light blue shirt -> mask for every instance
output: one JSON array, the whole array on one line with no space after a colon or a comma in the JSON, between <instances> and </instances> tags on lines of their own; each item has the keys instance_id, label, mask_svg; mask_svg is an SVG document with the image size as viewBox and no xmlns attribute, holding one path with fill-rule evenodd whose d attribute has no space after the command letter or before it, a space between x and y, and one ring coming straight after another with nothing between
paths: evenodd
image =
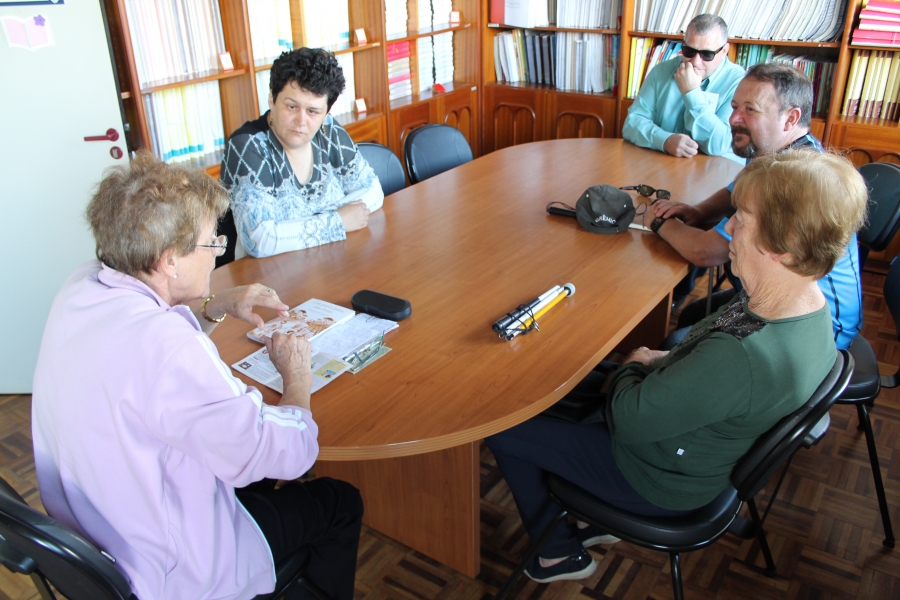
<instances>
[{"instance_id":1,"label":"light blue shirt","mask_svg":"<svg viewBox=\"0 0 900 600\"><path fill-rule=\"evenodd\" d=\"M663 152L665 142L673 133L687 134L698 143L701 152L714 156L723 156L742 164L746 162L731 151L732 136L729 119L732 112L731 101L737 86L745 74L744 69L725 58L711 76L704 80L701 86L682 95L674 79L674 73L683 60L679 55L656 66L647 75L634 102L631 106L623 127L623 137L639 146Z\"/></svg>"}]
</instances>

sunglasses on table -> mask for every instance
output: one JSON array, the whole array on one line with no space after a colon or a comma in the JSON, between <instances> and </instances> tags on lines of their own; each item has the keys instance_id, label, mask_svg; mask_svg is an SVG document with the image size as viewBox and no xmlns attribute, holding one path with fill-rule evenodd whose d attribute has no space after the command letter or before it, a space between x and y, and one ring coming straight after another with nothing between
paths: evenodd
<instances>
[{"instance_id":1,"label":"sunglasses on table","mask_svg":"<svg viewBox=\"0 0 900 600\"><path fill-rule=\"evenodd\" d=\"M637 193L643 196L648 197L655 194L657 200L668 199L672 196L669 190L656 189L646 184L639 184L641 185L629 186L623 186L618 189L625 190L632 190L637 191Z\"/></svg>"},{"instance_id":2,"label":"sunglasses on table","mask_svg":"<svg viewBox=\"0 0 900 600\"><path fill-rule=\"evenodd\" d=\"M698 53L704 62L711 62L719 52L721 52L725 45L716 50L702 50L694 48L683 43L681 51L684 57L689 59L694 58Z\"/></svg>"}]
</instances>

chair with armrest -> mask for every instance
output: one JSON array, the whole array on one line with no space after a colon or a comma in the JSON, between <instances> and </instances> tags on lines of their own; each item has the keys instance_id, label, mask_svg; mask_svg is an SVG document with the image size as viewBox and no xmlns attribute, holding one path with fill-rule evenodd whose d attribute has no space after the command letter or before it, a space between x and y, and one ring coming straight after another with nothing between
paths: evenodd
<instances>
[{"instance_id":1,"label":"chair with armrest","mask_svg":"<svg viewBox=\"0 0 900 600\"><path fill-rule=\"evenodd\" d=\"M569 514L598 528L602 531L642 547L669 552L674 598L683 599L679 553L700 549L714 542L725 533L731 533L745 539L757 538L767 564L766 575L775 575L775 566L765 536L763 525L795 451L801 446L812 446L827 429L826 413L847 385L853 369L853 359L845 349L838 353L833 368L807 402L801 407L781 420L759 439L737 464L731 474L731 486L707 505L688 515L677 517L648 517L631 513L613 506L560 477L550 473L548 480L550 496L560 505L561 510L495 596L495 600L503 598L543 545L559 522ZM783 464L782 473L761 518L754 498ZM738 516L743 502L747 503L751 521Z\"/></svg>"},{"instance_id":2,"label":"chair with armrest","mask_svg":"<svg viewBox=\"0 0 900 600\"><path fill-rule=\"evenodd\" d=\"M869 212L866 225L858 232L860 266L861 270L870 251L882 251L888 246L900 228L900 165L886 162L874 162L860 166L858 170L865 180L869 191Z\"/></svg>"},{"instance_id":3,"label":"chair with armrest","mask_svg":"<svg viewBox=\"0 0 900 600\"><path fill-rule=\"evenodd\" d=\"M856 368L847 388L836 402L840 404L856 404L859 423L858 429L864 432L873 475L874 485L881 515L885 537L882 543L889 548L893 548L895 544L879 461L869 411L882 388L894 388L900 384L900 369L896 374L884 376L880 375L878 363L871 345L863 335L859 333L850 345L849 350L856 363ZM884 297L896 327L900 340L900 261L895 260L890 267L884 285Z\"/></svg>"},{"instance_id":4,"label":"chair with armrest","mask_svg":"<svg viewBox=\"0 0 900 600\"><path fill-rule=\"evenodd\" d=\"M56 600L50 584L68 600L137 600L124 573L119 569L114 558L51 517L27 505L20 495L4 480L0 477L0 563L12 572L27 575L31 577L43 600ZM275 600L297 584L304 587L320 600L329 600L325 593L303 577L308 561L308 552L302 550L293 554L276 566L276 589L272 593L258 596L259 600Z\"/></svg>"},{"instance_id":5,"label":"chair with armrest","mask_svg":"<svg viewBox=\"0 0 900 600\"><path fill-rule=\"evenodd\" d=\"M407 169L411 183L417 183L473 160L473 155L470 147L466 139L460 131L453 127L441 124L428 124L414 129L407 135L404 145L404 150Z\"/></svg>"},{"instance_id":6,"label":"chair with armrest","mask_svg":"<svg viewBox=\"0 0 900 600\"><path fill-rule=\"evenodd\" d=\"M387 196L406 187L406 176L399 158L388 148L380 144L368 142L357 143L359 151L374 171L380 182L384 195Z\"/></svg>"}]
</instances>

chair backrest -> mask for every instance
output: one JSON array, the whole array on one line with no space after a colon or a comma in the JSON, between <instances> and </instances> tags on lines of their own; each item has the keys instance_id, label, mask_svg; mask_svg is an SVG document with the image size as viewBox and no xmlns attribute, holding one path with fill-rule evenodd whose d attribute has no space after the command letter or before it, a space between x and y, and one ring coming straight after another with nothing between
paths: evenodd
<instances>
[{"instance_id":1,"label":"chair backrest","mask_svg":"<svg viewBox=\"0 0 900 600\"><path fill-rule=\"evenodd\" d=\"M869 213L867 223L858 233L859 242L874 251L880 251L886 248L900 228L900 165L884 162L877 162L864 165L859 168L859 172L864 178L869 189Z\"/></svg>"},{"instance_id":2,"label":"chair backrest","mask_svg":"<svg viewBox=\"0 0 900 600\"><path fill-rule=\"evenodd\" d=\"M462 133L454 127L440 124L428 124L417 128L411 131L406 138L404 148L407 170L410 180L414 184L444 172L474 159L468 143Z\"/></svg>"},{"instance_id":3,"label":"chair backrest","mask_svg":"<svg viewBox=\"0 0 900 600\"><path fill-rule=\"evenodd\" d=\"M69 600L125 600L132 597L131 584L110 558L85 539L70 530L52 518L28 506L6 481L0 479L0 562L11 571L28 575L38 573L48 580Z\"/></svg>"},{"instance_id":4,"label":"chair backrest","mask_svg":"<svg viewBox=\"0 0 900 600\"><path fill-rule=\"evenodd\" d=\"M900 260L895 259L890 266L885 281L883 291L885 302L886 302L897 329L898 339L900 339Z\"/></svg>"},{"instance_id":5,"label":"chair backrest","mask_svg":"<svg viewBox=\"0 0 900 600\"><path fill-rule=\"evenodd\" d=\"M236 226L231 208L228 208L226 212L218 222L217 231L218 235L226 235L228 239L226 251L215 259L215 266L219 267L236 260L235 254L238 242L238 236Z\"/></svg>"},{"instance_id":6,"label":"chair backrest","mask_svg":"<svg viewBox=\"0 0 900 600\"><path fill-rule=\"evenodd\" d=\"M755 496L766 484L777 470L801 445L809 432L818 424L846 387L853 370L853 359L847 350L840 350L831 370L807 402L797 410L782 419L766 433L758 439L754 445L735 466L731 478L733 487L738 491L738 497L745 501Z\"/></svg>"},{"instance_id":7,"label":"chair backrest","mask_svg":"<svg viewBox=\"0 0 900 600\"><path fill-rule=\"evenodd\" d=\"M387 196L406 187L406 176L399 158L388 148L380 144L368 142L357 143L358 150L373 169L380 182L384 195Z\"/></svg>"}]
</instances>

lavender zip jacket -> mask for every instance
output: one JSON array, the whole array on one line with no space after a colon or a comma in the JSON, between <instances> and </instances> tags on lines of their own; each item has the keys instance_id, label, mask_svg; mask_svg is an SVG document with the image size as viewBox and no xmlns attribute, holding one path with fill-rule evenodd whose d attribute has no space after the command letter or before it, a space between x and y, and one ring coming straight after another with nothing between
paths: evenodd
<instances>
[{"instance_id":1,"label":"lavender zip jacket","mask_svg":"<svg viewBox=\"0 0 900 600\"><path fill-rule=\"evenodd\" d=\"M267 407L258 391L235 378L186 306L169 306L144 283L93 261L81 265L63 286L52 305L43 337L34 379L32 420L36 467L42 501L49 514L85 536L114 557L130 579L135 594L142 599L191 599L250 598L274 589L275 574L271 551L257 525L235 497L234 489L264 478L295 479L311 467L318 453L317 426L309 411L295 407Z\"/></svg>"}]
</instances>

